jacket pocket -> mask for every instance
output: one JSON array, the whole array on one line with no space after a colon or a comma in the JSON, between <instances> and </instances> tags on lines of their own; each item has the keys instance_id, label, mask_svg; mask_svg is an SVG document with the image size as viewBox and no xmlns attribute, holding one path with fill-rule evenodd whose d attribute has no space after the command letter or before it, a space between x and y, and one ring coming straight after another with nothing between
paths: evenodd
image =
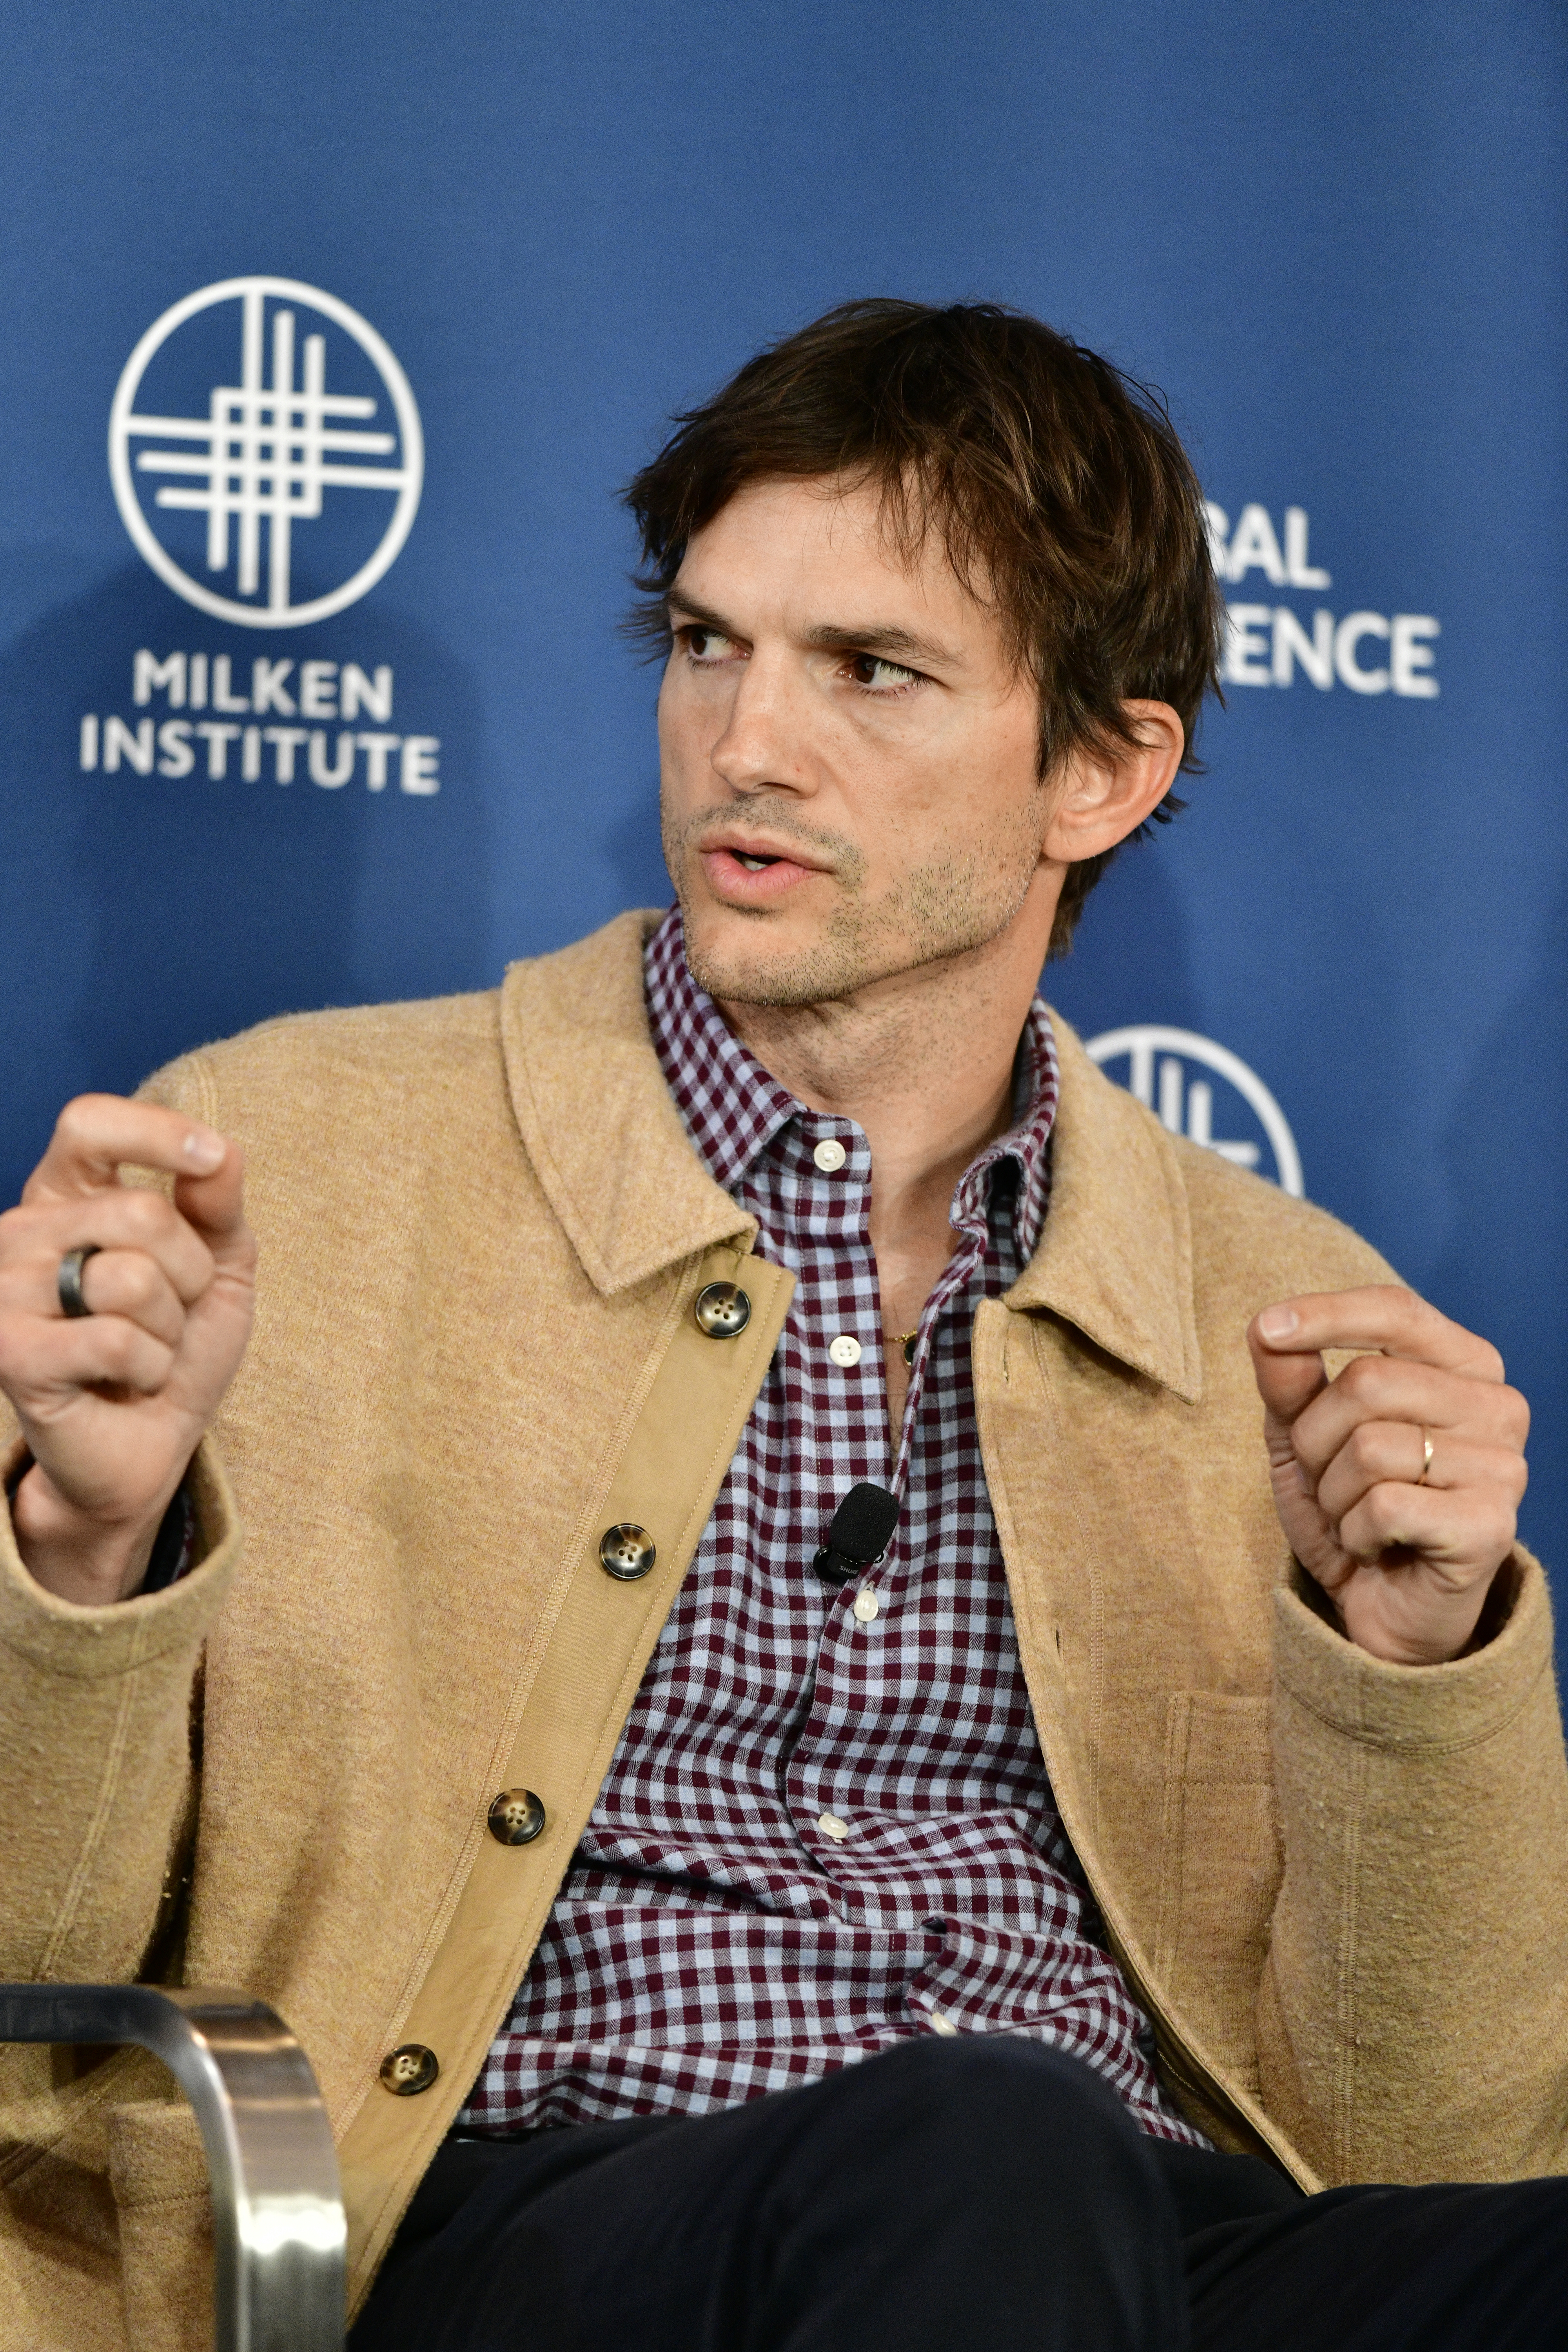
<instances>
[{"instance_id":1,"label":"jacket pocket","mask_svg":"<svg viewBox=\"0 0 1568 2352\"><path fill-rule=\"evenodd\" d=\"M127 2352L209 2352L213 2340L213 2237L205 2156L193 2111L173 2102L147 2101L119 2105L110 2115L110 2172L120 2226Z\"/></svg>"},{"instance_id":2,"label":"jacket pocket","mask_svg":"<svg viewBox=\"0 0 1568 2352\"><path fill-rule=\"evenodd\" d=\"M1156 1946L1156 1975L1176 2011L1191 2019L1221 2060L1254 2090L1258 2083L1255 2011L1283 1864L1272 1768L1269 1699L1187 1691L1172 1696L1167 1714L1163 1843Z\"/></svg>"}]
</instances>

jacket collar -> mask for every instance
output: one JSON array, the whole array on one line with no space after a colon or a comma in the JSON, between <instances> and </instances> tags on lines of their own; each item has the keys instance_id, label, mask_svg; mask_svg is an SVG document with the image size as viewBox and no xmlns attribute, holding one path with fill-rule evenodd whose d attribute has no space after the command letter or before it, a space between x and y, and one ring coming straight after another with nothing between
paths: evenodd
<instances>
[{"instance_id":1,"label":"jacket collar","mask_svg":"<svg viewBox=\"0 0 1568 2352\"><path fill-rule=\"evenodd\" d=\"M744 1252L756 1231L755 1222L707 1174L688 1139L652 1047L644 998L642 950L661 916L633 912L562 951L510 967L501 990L502 1046L517 1122L535 1173L590 1279L603 1295L614 1297L700 1251L731 1242Z\"/></svg>"},{"instance_id":2,"label":"jacket collar","mask_svg":"<svg viewBox=\"0 0 1568 2352\"><path fill-rule=\"evenodd\" d=\"M709 1175L689 1143L652 1048L644 998L643 947L661 919L658 913L629 913L563 951L510 967L500 992L503 1050L518 1126L537 1177L591 1281L606 1297L623 1292L697 1252L729 1243L748 1250L756 1224ZM1053 1015L1060 1076L1050 1203L1039 1248L1004 1303L1014 1309L1058 1315L1095 1346L1191 1402L1202 1393L1186 1193L1177 1147L1152 1114L1101 1076L1066 1022Z\"/></svg>"},{"instance_id":3,"label":"jacket collar","mask_svg":"<svg viewBox=\"0 0 1568 2352\"><path fill-rule=\"evenodd\" d=\"M1098 1348L1193 1403L1203 1391L1193 1290L1192 1237L1185 1184L1177 1147L1152 1114L1101 1075L1066 1021L1053 1013L1060 1079L1050 1204L1038 1249L1004 1302L1013 1308L1050 1312L1069 1322Z\"/></svg>"}]
</instances>

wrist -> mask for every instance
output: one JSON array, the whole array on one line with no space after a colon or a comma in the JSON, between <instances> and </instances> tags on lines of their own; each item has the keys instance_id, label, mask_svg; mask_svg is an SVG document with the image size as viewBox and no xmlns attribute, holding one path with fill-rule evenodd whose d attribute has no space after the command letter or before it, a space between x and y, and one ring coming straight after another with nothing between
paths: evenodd
<instances>
[{"instance_id":1,"label":"wrist","mask_svg":"<svg viewBox=\"0 0 1568 2352\"><path fill-rule=\"evenodd\" d=\"M143 1512L117 1517L85 1511L68 1502L37 1463L29 1464L9 1491L12 1525L22 1563L34 1580L56 1597L79 1606L109 1606L135 1596L144 1581L157 1536L172 1496L164 1494L151 1498Z\"/></svg>"},{"instance_id":2,"label":"wrist","mask_svg":"<svg viewBox=\"0 0 1568 2352\"><path fill-rule=\"evenodd\" d=\"M1373 1595L1332 1600L1333 1619L1347 1640L1382 1663L1407 1667L1430 1666L1458 1662L1485 1648L1502 1631L1511 1613L1518 1581L1511 1553L1488 1576L1484 1576L1440 1610L1428 1606L1418 1611L1378 1606Z\"/></svg>"}]
</instances>

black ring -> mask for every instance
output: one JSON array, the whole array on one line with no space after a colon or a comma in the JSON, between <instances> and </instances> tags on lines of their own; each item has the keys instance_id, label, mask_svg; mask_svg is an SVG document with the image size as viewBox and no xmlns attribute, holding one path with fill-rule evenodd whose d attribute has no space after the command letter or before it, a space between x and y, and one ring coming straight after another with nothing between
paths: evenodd
<instances>
[{"instance_id":1,"label":"black ring","mask_svg":"<svg viewBox=\"0 0 1568 2352\"><path fill-rule=\"evenodd\" d=\"M91 1256L100 1253L100 1244L86 1244L68 1251L62 1255L58 1271L57 1288L61 1310L68 1318L79 1318L89 1316L93 1311L85 1300L81 1285L82 1270L86 1261Z\"/></svg>"}]
</instances>

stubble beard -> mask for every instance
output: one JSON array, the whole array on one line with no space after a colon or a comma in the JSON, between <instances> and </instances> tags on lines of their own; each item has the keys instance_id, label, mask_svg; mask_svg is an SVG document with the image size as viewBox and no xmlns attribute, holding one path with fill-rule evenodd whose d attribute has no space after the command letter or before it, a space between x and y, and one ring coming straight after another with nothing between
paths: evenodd
<instances>
[{"instance_id":1,"label":"stubble beard","mask_svg":"<svg viewBox=\"0 0 1568 2352\"><path fill-rule=\"evenodd\" d=\"M662 826L664 854L682 911L688 965L695 981L715 1002L783 1009L842 1003L879 982L974 953L1000 937L1021 910L1037 866L1037 835L1030 828L999 823L984 837L913 869L874 898L867 897L864 854L845 837L810 831L784 810L757 803L755 814L770 829L830 864L835 903L816 940L792 948L774 943L772 917L730 909L752 929L744 944L710 940L693 880L699 835L732 811L707 810L679 825L666 815Z\"/></svg>"}]
</instances>

